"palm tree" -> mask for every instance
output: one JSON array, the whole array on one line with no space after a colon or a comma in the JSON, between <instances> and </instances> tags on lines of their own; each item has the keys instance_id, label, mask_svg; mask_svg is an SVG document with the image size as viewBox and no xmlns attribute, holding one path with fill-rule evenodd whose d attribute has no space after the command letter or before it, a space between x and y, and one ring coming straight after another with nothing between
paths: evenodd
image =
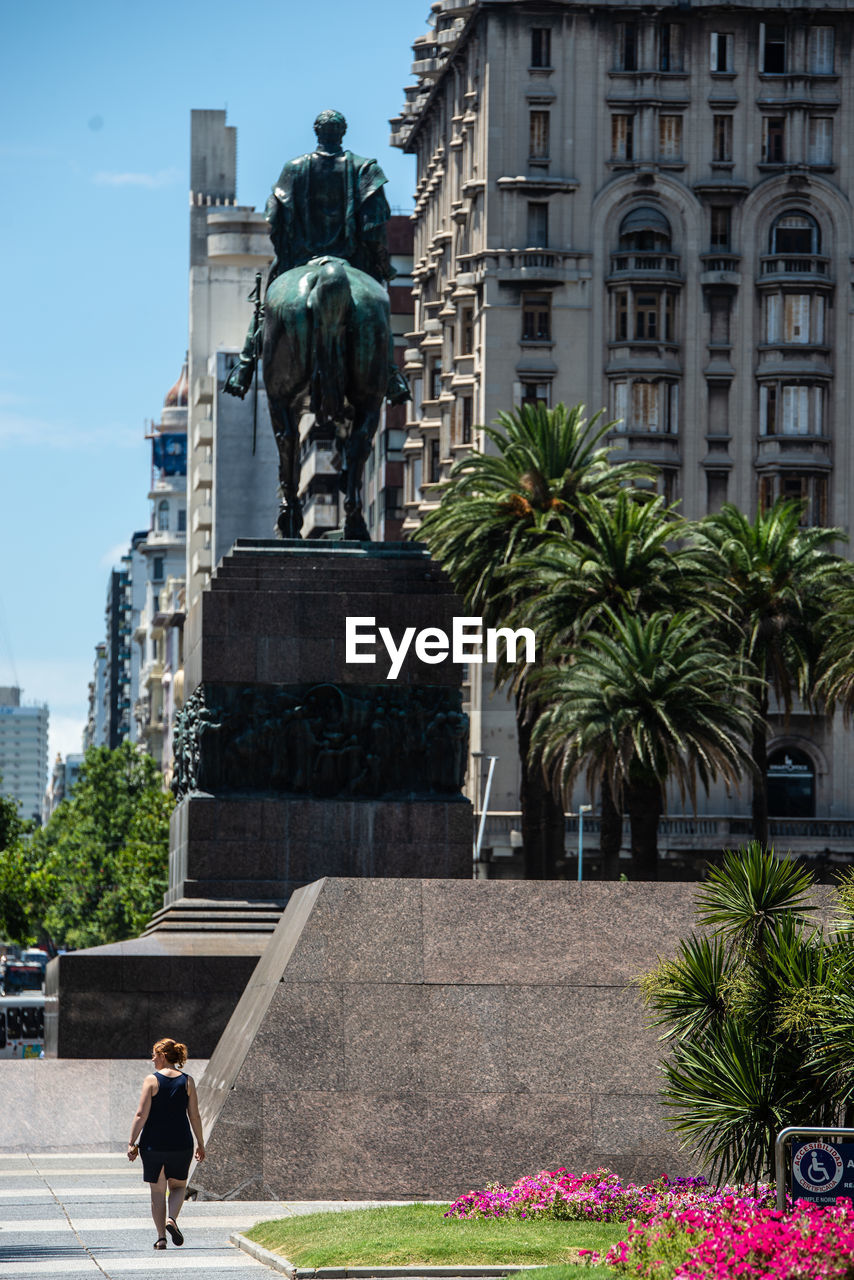
<instances>
[{"instance_id":1,"label":"palm tree","mask_svg":"<svg viewBox=\"0 0 854 1280\"><path fill-rule=\"evenodd\" d=\"M505 573L508 566L541 546L548 534L559 530L573 538L584 525L583 503L590 495L603 500L615 496L624 485L649 473L640 463L610 463L610 449L601 442L614 423L601 422L601 413L586 421L581 404L572 408L525 404L516 412L499 414L496 426L483 428L492 452L474 452L454 465L449 482L442 488L439 506L424 519L417 536L425 541L435 559L442 564L470 612L483 617L486 626L502 625L530 590L528 584ZM536 707L528 696L529 683L523 663L513 670L502 664L496 669L496 685L513 680L521 771L520 797L526 877L537 879L553 875L556 860L564 854L565 827L562 803L544 779L540 769L529 764L531 735L536 718Z\"/></svg>"},{"instance_id":2,"label":"palm tree","mask_svg":"<svg viewBox=\"0 0 854 1280\"><path fill-rule=\"evenodd\" d=\"M567 790L583 771L590 787L610 778L617 802L630 814L632 871L637 879L657 879L657 833L669 779L676 781L681 797L695 804L698 779L706 790L717 775L736 783L744 764L752 714L748 692L741 700L733 697L733 655L723 643L709 635L708 618L699 612L674 614L657 612L645 619L624 610L616 614L606 607L601 615L604 629L588 632L561 667L547 668L536 678L536 694L545 707L534 729L533 748L552 777Z\"/></svg>"},{"instance_id":3,"label":"palm tree","mask_svg":"<svg viewBox=\"0 0 854 1280\"><path fill-rule=\"evenodd\" d=\"M714 583L709 583L707 558L698 553L690 527L663 498L637 489L624 489L607 502L593 495L583 497L581 507L584 524L577 538L571 540L559 533L551 533L535 554L521 557L511 571L520 579L532 574L536 581L536 593L525 604L526 618L547 650L558 650L578 641L584 632L594 627L603 610L621 610L648 615L656 611L705 606L713 602Z\"/></svg>"},{"instance_id":4,"label":"palm tree","mask_svg":"<svg viewBox=\"0 0 854 1280\"><path fill-rule=\"evenodd\" d=\"M507 570L519 584L537 584L533 598L520 593L522 604L512 621L533 627L548 661L560 661L567 648L579 643L586 632L595 628L604 610L624 610L645 616L658 610L674 612L690 607L713 607L707 568L692 541L690 527L664 499L642 490L623 489L606 501L589 494L581 499L583 524L576 539L569 539L561 532L548 534L535 553L523 556ZM611 778L601 777L600 863L603 879L617 878L622 840L622 813L614 802Z\"/></svg>"},{"instance_id":5,"label":"palm tree","mask_svg":"<svg viewBox=\"0 0 854 1280\"><path fill-rule=\"evenodd\" d=\"M854 631L854 567L846 560L840 568L839 578L828 591L826 627L815 690L825 701L829 711L840 705L847 724L854 713L854 647L851 642Z\"/></svg>"},{"instance_id":6,"label":"palm tree","mask_svg":"<svg viewBox=\"0 0 854 1280\"><path fill-rule=\"evenodd\" d=\"M819 631L825 622L828 589L839 580L846 562L829 550L830 544L845 537L841 530L800 527L803 503L780 500L767 510L758 512L754 522L730 503L700 522L699 529L717 555L720 576L729 594L728 617L742 652L758 679L758 716L754 723L751 752L754 767L753 790L753 837L765 846L768 841L767 754L769 700L773 691L789 715L796 694L809 700L816 664Z\"/></svg>"},{"instance_id":7,"label":"palm tree","mask_svg":"<svg viewBox=\"0 0 854 1280\"><path fill-rule=\"evenodd\" d=\"M812 876L790 861L781 861L757 841L744 848L726 853L722 867L712 869L697 899L697 920L714 931L712 937L691 937L681 942L676 958L664 961L640 980L643 996L671 1051L664 1063L663 1099L671 1114L671 1124L706 1161L719 1180L773 1177L774 1139L781 1128L794 1124L844 1124L854 1088L854 1045L849 1022L854 964L849 940L841 943L810 924ZM848 993L848 1006L840 1019L840 1000Z\"/></svg>"}]
</instances>

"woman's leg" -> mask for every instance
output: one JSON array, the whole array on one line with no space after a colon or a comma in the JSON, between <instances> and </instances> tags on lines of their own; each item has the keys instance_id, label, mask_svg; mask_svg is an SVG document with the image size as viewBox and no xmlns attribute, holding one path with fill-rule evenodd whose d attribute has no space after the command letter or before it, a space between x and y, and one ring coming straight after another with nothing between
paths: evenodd
<instances>
[{"instance_id":1,"label":"woman's leg","mask_svg":"<svg viewBox=\"0 0 854 1280\"><path fill-rule=\"evenodd\" d=\"M158 1182L150 1184L151 1198L151 1211L158 1239L165 1238L166 1206L166 1200L167 1180L165 1174L165 1169L161 1168Z\"/></svg>"},{"instance_id":2,"label":"woman's leg","mask_svg":"<svg viewBox=\"0 0 854 1280\"><path fill-rule=\"evenodd\" d=\"M182 1181L172 1178L168 1178L168 1218L176 1221L179 1213L184 1201L187 1185L187 1181Z\"/></svg>"}]
</instances>

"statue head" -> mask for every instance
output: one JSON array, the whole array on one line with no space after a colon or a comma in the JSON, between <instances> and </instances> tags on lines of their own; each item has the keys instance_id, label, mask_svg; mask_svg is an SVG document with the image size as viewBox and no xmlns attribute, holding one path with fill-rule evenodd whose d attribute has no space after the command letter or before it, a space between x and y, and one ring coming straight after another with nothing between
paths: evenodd
<instances>
[{"instance_id":1,"label":"statue head","mask_svg":"<svg viewBox=\"0 0 854 1280\"><path fill-rule=\"evenodd\" d=\"M328 109L321 112L317 117L314 123L314 131L319 141L331 142L336 146L340 144L347 129L347 122L342 113L336 110Z\"/></svg>"}]
</instances>

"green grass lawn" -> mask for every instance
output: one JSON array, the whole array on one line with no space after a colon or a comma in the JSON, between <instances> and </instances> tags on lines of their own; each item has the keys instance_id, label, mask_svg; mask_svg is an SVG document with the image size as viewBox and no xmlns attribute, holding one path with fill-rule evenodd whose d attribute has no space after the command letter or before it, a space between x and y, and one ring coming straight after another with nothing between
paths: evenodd
<instances>
[{"instance_id":1,"label":"green grass lawn","mask_svg":"<svg viewBox=\"0 0 854 1280\"><path fill-rule=\"evenodd\" d=\"M626 1228L620 1224L527 1219L475 1220L444 1219L444 1206L418 1204L346 1211L330 1211L260 1223L245 1233L252 1241L280 1253L297 1266L306 1268L379 1265L576 1264L579 1248L605 1252L609 1246L624 1237ZM569 1280L579 1274L575 1266L556 1266L543 1273L545 1280ZM585 1280L610 1275L605 1269L584 1270Z\"/></svg>"}]
</instances>

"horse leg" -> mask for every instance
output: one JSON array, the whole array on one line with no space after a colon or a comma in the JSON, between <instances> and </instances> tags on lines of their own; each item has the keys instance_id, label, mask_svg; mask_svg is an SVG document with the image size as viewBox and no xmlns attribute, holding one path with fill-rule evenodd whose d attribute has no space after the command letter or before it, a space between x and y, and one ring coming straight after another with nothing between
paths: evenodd
<instances>
[{"instance_id":1,"label":"horse leg","mask_svg":"<svg viewBox=\"0 0 854 1280\"><path fill-rule=\"evenodd\" d=\"M291 404L282 399L269 398L268 402L279 458L279 499L280 505L275 528L279 538L299 538L303 519L298 493L300 467L299 462L299 443L298 416Z\"/></svg>"},{"instance_id":2,"label":"horse leg","mask_svg":"<svg viewBox=\"0 0 854 1280\"><path fill-rule=\"evenodd\" d=\"M345 515L344 538L362 541L370 541L370 534L364 519L362 503L362 485L364 469L379 422L381 403L370 409L357 409L351 431L344 445L346 488L344 507Z\"/></svg>"}]
</instances>

